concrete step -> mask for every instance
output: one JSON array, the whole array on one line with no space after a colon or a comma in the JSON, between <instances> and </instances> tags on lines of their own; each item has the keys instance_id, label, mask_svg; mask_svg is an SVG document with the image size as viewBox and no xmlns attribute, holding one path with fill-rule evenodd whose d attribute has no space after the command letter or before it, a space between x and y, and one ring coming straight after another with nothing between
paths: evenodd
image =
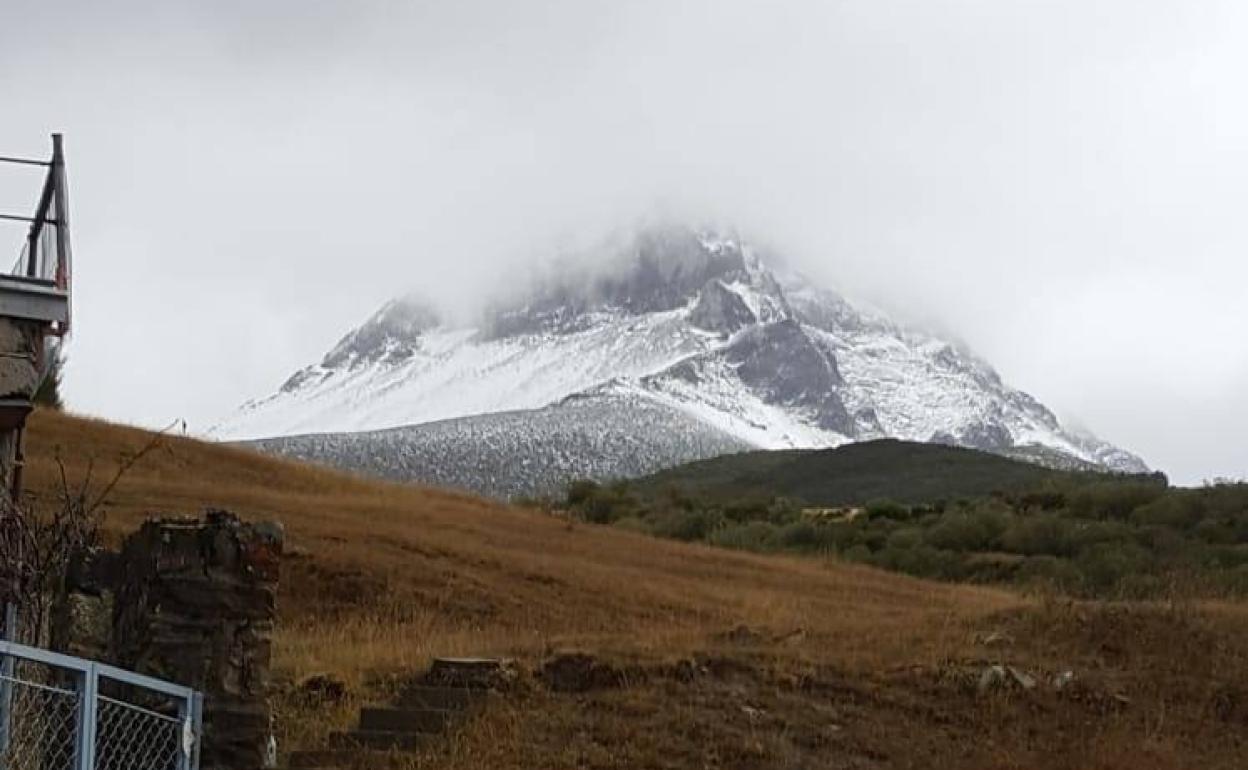
<instances>
[{"instance_id":1,"label":"concrete step","mask_svg":"<svg viewBox=\"0 0 1248 770\"><path fill-rule=\"evenodd\" d=\"M398 700L401 707L411 709L464 710L478 703L487 696L483 690L460 687L448 687L416 686L403 691Z\"/></svg>"},{"instance_id":2,"label":"concrete step","mask_svg":"<svg viewBox=\"0 0 1248 770\"><path fill-rule=\"evenodd\" d=\"M433 660L425 680L431 685L454 688L481 689L486 690L499 686L507 677L507 665L502 659L484 658L457 658L441 657Z\"/></svg>"},{"instance_id":3,"label":"concrete step","mask_svg":"<svg viewBox=\"0 0 1248 770\"><path fill-rule=\"evenodd\" d=\"M393 750L402 751L413 751L424 746L431 736L423 733L399 731L363 729L332 733L329 739L330 746L343 749L363 749L385 751Z\"/></svg>"},{"instance_id":4,"label":"concrete step","mask_svg":"<svg viewBox=\"0 0 1248 770\"><path fill-rule=\"evenodd\" d=\"M441 709L415 708L365 707L360 710L359 728L365 731L385 731L399 733L438 733L443 731L456 712Z\"/></svg>"}]
</instances>

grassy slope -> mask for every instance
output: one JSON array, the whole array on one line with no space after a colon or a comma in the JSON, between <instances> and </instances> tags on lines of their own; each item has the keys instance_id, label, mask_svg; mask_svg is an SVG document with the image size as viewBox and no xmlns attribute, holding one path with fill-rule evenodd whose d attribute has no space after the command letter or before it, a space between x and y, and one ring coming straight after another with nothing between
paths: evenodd
<instances>
[{"instance_id":1,"label":"grassy slope","mask_svg":"<svg viewBox=\"0 0 1248 770\"><path fill-rule=\"evenodd\" d=\"M914 503L962 497L975 497L1037 485L1047 479L1078 480L1094 477L1088 474L1054 470L988 453L956 447L908 442L889 439L843 445L833 449L766 451L743 453L694 462L668 469L632 482L639 490L658 493L673 486L705 498L729 501L743 497L784 496L823 506L858 504L881 498Z\"/></svg>"},{"instance_id":2,"label":"grassy slope","mask_svg":"<svg viewBox=\"0 0 1248 770\"><path fill-rule=\"evenodd\" d=\"M647 671L630 687L569 696L527 686L413 762L421 767L1229 767L1238 766L1248 714L1248 620L1240 607L1181 608L1072 606L1033 602L1002 592L929 583L866 569L806 560L759 556L654 540L607 528L578 525L454 493L375 483L230 448L174 438L134 467L111 496L109 527L115 536L152 511L194 513L209 505L285 522L292 554L285 564L276 660L281 685L277 702L285 746L309 745L360 701L384 697L436 654L509 655L530 666L558 648L576 648ZM81 479L93 457L99 479L148 440L150 433L40 412L28 430L28 486L37 504L50 504L58 487L57 454L64 459L71 479ZM1080 674L1077 698L1046 692L977 696L969 683L984 660L1000 659L1042 672L1070 666ZM322 670L346 680L352 695L346 704L309 706L289 683ZM695 656L704 664L692 678L672 675L671 662ZM1016 641L988 648L974 640L988 631L1004 631ZM733 638L723 635L740 624L758 632Z\"/></svg>"}]
</instances>

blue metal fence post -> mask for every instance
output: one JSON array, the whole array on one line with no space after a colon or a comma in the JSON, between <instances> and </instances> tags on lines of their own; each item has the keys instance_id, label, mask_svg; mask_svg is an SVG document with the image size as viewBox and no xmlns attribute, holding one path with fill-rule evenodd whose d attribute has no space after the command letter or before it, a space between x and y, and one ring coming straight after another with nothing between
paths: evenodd
<instances>
[{"instance_id":1,"label":"blue metal fence post","mask_svg":"<svg viewBox=\"0 0 1248 770\"><path fill-rule=\"evenodd\" d=\"M76 770L94 770L95 760L97 714L98 704L98 671L96 663L89 663L78 677L78 692L80 701L78 707L75 761Z\"/></svg>"},{"instance_id":2,"label":"blue metal fence post","mask_svg":"<svg viewBox=\"0 0 1248 770\"><path fill-rule=\"evenodd\" d=\"M198 770L199 762L199 748L201 740L202 712L202 693L193 691L179 701L178 712L182 727L182 732L179 736L180 745L176 770Z\"/></svg>"},{"instance_id":3,"label":"blue metal fence post","mask_svg":"<svg viewBox=\"0 0 1248 770\"><path fill-rule=\"evenodd\" d=\"M12 682L16 670L14 657L5 655L0 657L0 757L4 757L7 751L10 733L12 702ZM11 602L4 605L3 619L3 632L0 636L1 641L17 641L17 606Z\"/></svg>"},{"instance_id":4,"label":"blue metal fence post","mask_svg":"<svg viewBox=\"0 0 1248 770\"><path fill-rule=\"evenodd\" d=\"M188 770L199 770L201 755L203 711L203 693L196 691L190 695L191 707L191 724L194 736L193 748L188 759Z\"/></svg>"}]
</instances>

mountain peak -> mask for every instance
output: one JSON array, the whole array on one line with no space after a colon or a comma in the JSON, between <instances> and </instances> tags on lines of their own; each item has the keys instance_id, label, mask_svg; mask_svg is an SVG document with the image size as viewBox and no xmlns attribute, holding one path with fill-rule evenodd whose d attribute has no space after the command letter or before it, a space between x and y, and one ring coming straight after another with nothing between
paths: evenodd
<instances>
[{"instance_id":1,"label":"mountain peak","mask_svg":"<svg viewBox=\"0 0 1248 770\"><path fill-rule=\"evenodd\" d=\"M595 253L570 255L557 260L548 271L530 277L528 288L521 293L496 302L487 309L482 325L488 338L496 338L543 332L574 332L584 329L586 316L606 314L639 315L672 311L689 305L709 282L743 280L749 275L746 258L736 241L703 235L691 229L668 225L653 225L639 229L621 241L601 245Z\"/></svg>"},{"instance_id":2,"label":"mountain peak","mask_svg":"<svg viewBox=\"0 0 1248 770\"><path fill-rule=\"evenodd\" d=\"M439 326L441 322L440 314L426 301L412 294L388 302L362 325L345 335L334 348L329 351L321 362L322 367L335 368L346 364L369 363L384 359L401 360L410 357L422 334Z\"/></svg>"},{"instance_id":3,"label":"mountain peak","mask_svg":"<svg viewBox=\"0 0 1248 770\"><path fill-rule=\"evenodd\" d=\"M450 420L516 410L533 410L545 420L571 420L562 405L610 398L611 409L635 410L640 403L654 403L710 430L750 448L818 447L884 437L953 443L1005 453L1028 446L1121 471L1145 470L1138 457L1092 437L1064 429L1052 412L1030 396L1007 385L988 364L947 339L896 324L878 312L866 312L834 292L789 276L783 284L743 239L711 231L666 225L643 228L587 259L575 260L533 280L529 289L490 307L473 327L448 324L425 303L409 298L393 301L339 342L320 363L300 371L275 395L246 406L221 428L225 435L253 437L310 432L367 430ZM722 446L718 439L698 446Z\"/></svg>"}]
</instances>

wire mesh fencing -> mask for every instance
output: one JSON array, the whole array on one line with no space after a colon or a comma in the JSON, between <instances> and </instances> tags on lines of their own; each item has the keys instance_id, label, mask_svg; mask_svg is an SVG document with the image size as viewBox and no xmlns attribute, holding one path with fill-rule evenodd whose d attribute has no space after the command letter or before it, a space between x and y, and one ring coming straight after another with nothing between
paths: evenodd
<instances>
[{"instance_id":1,"label":"wire mesh fencing","mask_svg":"<svg viewBox=\"0 0 1248 770\"><path fill-rule=\"evenodd\" d=\"M0 767L4 770L73 770L76 755L79 694L54 667L27 660L7 659L0 666Z\"/></svg>"},{"instance_id":2,"label":"wire mesh fencing","mask_svg":"<svg viewBox=\"0 0 1248 770\"><path fill-rule=\"evenodd\" d=\"M0 641L0 770L197 770L202 699L195 691L170 683L85 660Z\"/></svg>"},{"instance_id":3,"label":"wire mesh fencing","mask_svg":"<svg viewBox=\"0 0 1248 770\"><path fill-rule=\"evenodd\" d=\"M178 768L184 748L185 719L165 707L164 712L119 699L98 695L95 744L95 770L163 770Z\"/></svg>"}]
</instances>

